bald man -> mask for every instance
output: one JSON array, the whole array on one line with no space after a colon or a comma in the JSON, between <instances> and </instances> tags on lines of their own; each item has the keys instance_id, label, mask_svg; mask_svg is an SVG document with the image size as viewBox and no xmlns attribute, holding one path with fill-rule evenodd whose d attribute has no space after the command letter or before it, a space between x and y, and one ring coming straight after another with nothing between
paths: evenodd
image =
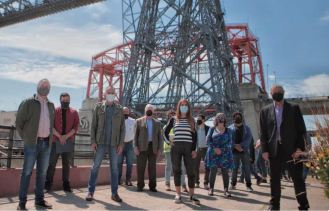
<instances>
[{"instance_id":1,"label":"bald man","mask_svg":"<svg viewBox=\"0 0 329 211\"><path fill-rule=\"evenodd\" d=\"M35 195L35 206L50 209L53 207L44 200L44 187L49 160L53 135L54 114L55 110L54 105L47 97L50 91L50 84L48 79L43 79L38 83L37 90L37 94L30 98L25 99L20 105L16 117L16 127L19 134L24 142L24 162L20 180L19 193L19 202L17 210L26 210L27 195L29 187L30 180L35 163L37 163L36 168L36 179L34 191Z\"/></svg>"}]
</instances>

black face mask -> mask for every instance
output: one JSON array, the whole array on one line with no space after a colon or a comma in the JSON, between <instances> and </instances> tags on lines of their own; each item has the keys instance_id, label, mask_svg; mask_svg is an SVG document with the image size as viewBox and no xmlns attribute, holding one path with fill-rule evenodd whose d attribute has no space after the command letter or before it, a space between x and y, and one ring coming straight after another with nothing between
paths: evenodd
<instances>
[{"instance_id":1,"label":"black face mask","mask_svg":"<svg viewBox=\"0 0 329 211\"><path fill-rule=\"evenodd\" d=\"M153 113L152 110L147 110L146 113L147 116L152 116Z\"/></svg>"},{"instance_id":2,"label":"black face mask","mask_svg":"<svg viewBox=\"0 0 329 211\"><path fill-rule=\"evenodd\" d=\"M223 124L224 123L224 119L223 118L219 118L218 121L219 124Z\"/></svg>"},{"instance_id":3,"label":"black face mask","mask_svg":"<svg viewBox=\"0 0 329 211\"><path fill-rule=\"evenodd\" d=\"M277 102L281 102L283 100L284 94L282 93L274 93L272 96L273 100Z\"/></svg>"},{"instance_id":4,"label":"black face mask","mask_svg":"<svg viewBox=\"0 0 329 211\"><path fill-rule=\"evenodd\" d=\"M128 120L129 114L124 114L126 120L127 118Z\"/></svg>"},{"instance_id":5,"label":"black face mask","mask_svg":"<svg viewBox=\"0 0 329 211\"><path fill-rule=\"evenodd\" d=\"M203 123L202 120L197 120L197 124L200 125Z\"/></svg>"},{"instance_id":6,"label":"black face mask","mask_svg":"<svg viewBox=\"0 0 329 211\"><path fill-rule=\"evenodd\" d=\"M234 118L234 123L239 124L243 121L241 120L243 119L237 118L235 120Z\"/></svg>"},{"instance_id":7,"label":"black face mask","mask_svg":"<svg viewBox=\"0 0 329 211\"><path fill-rule=\"evenodd\" d=\"M67 109L69 106L70 102L61 102L61 106L63 109Z\"/></svg>"}]
</instances>

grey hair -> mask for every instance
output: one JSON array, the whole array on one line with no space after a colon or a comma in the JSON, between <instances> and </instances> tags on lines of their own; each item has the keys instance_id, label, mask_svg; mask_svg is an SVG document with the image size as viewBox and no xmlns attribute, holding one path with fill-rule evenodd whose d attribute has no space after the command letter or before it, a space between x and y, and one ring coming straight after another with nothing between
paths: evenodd
<instances>
[{"instance_id":1,"label":"grey hair","mask_svg":"<svg viewBox=\"0 0 329 211\"><path fill-rule=\"evenodd\" d=\"M152 110L154 110L154 108L152 104L147 104L145 107L145 112L147 107L152 107Z\"/></svg>"},{"instance_id":2,"label":"grey hair","mask_svg":"<svg viewBox=\"0 0 329 211\"><path fill-rule=\"evenodd\" d=\"M285 91L282 85L278 84L273 84L270 89L270 93L271 93L273 89L277 88L281 88L283 91L284 93Z\"/></svg>"},{"instance_id":3,"label":"grey hair","mask_svg":"<svg viewBox=\"0 0 329 211\"><path fill-rule=\"evenodd\" d=\"M44 79L41 79L38 83L37 87L39 87L41 83L46 82L48 82L49 84L49 86L51 86L49 81L47 78L42 78Z\"/></svg>"}]
</instances>

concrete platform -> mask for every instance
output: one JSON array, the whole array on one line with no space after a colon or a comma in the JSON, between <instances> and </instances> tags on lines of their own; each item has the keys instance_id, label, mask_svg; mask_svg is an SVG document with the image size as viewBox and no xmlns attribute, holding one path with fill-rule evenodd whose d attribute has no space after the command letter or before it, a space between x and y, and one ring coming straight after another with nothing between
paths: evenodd
<instances>
[{"instance_id":1,"label":"concrete platform","mask_svg":"<svg viewBox=\"0 0 329 211\"><path fill-rule=\"evenodd\" d=\"M182 196L183 204L175 204L173 200L175 196L175 191L165 191L164 182L164 178L158 178L158 193L149 192L148 187L142 192L137 192L135 181L133 187L119 186L119 194L123 201L121 204L110 200L111 192L109 185L100 186L96 187L96 191L94 196L95 200L91 202L85 201L88 189L84 188L74 189L74 193L66 193L62 191L55 191L45 195L47 201L52 204L54 210L145 210L266 210L268 207L268 202L270 198L270 194L269 184L262 184L259 186L253 185L254 193L246 192L245 184L237 183L237 190L231 191L232 197L226 199L223 195L223 191L222 176L217 176L215 187L215 196L208 196L206 191L203 187L196 189L196 193L201 202L200 207L187 202L188 194L183 192ZM309 177L307 180L307 192L311 208L311 210L329 210L329 199L323 198L323 186L319 181ZM281 210L297 210L298 205L294 195L293 183L288 181L282 181L282 187ZM18 196L12 197L4 197L0 198L0 210L15 210L18 202ZM34 210L34 195L29 193L27 207L30 210ZM172 180L171 182L172 189L174 188ZM257 182L253 179L253 184Z\"/></svg>"}]
</instances>

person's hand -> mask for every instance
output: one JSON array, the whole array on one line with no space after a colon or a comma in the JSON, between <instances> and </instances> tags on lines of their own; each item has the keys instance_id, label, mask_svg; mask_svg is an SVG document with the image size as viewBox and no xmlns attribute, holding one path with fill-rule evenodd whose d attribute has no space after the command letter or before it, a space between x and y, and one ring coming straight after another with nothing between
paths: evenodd
<instances>
[{"instance_id":1,"label":"person's hand","mask_svg":"<svg viewBox=\"0 0 329 211\"><path fill-rule=\"evenodd\" d=\"M65 135L64 135L59 138L61 145L65 145L66 143L66 141L68 137Z\"/></svg>"},{"instance_id":2,"label":"person's hand","mask_svg":"<svg viewBox=\"0 0 329 211\"><path fill-rule=\"evenodd\" d=\"M157 157L160 157L161 155L161 151L159 149L157 152Z\"/></svg>"},{"instance_id":3,"label":"person's hand","mask_svg":"<svg viewBox=\"0 0 329 211\"><path fill-rule=\"evenodd\" d=\"M172 146L176 145L175 144L174 141L170 142L171 147Z\"/></svg>"},{"instance_id":4,"label":"person's hand","mask_svg":"<svg viewBox=\"0 0 329 211\"><path fill-rule=\"evenodd\" d=\"M192 157L192 159L196 158L197 154L196 151L192 151L191 155Z\"/></svg>"},{"instance_id":5,"label":"person's hand","mask_svg":"<svg viewBox=\"0 0 329 211\"><path fill-rule=\"evenodd\" d=\"M297 148L296 152L294 153L293 153L292 157L295 159L299 157L301 155L302 151L301 149Z\"/></svg>"},{"instance_id":6,"label":"person's hand","mask_svg":"<svg viewBox=\"0 0 329 211\"><path fill-rule=\"evenodd\" d=\"M215 153L218 155L222 154L221 153L221 150L218 148L214 148Z\"/></svg>"},{"instance_id":7,"label":"person's hand","mask_svg":"<svg viewBox=\"0 0 329 211\"><path fill-rule=\"evenodd\" d=\"M122 146L118 146L117 149L117 154L120 154L121 153L123 149L122 150Z\"/></svg>"},{"instance_id":8,"label":"person's hand","mask_svg":"<svg viewBox=\"0 0 329 211\"><path fill-rule=\"evenodd\" d=\"M135 155L139 155L140 153L138 148L135 148L134 151Z\"/></svg>"},{"instance_id":9,"label":"person's hand","mask_svg":"<svg viewBox=\"0 0 329 211\"><path fill-rule=\"evenodd\" d=\"M239 144L235 144L235 149L239 151L240 152L244 151L243 150L243 149Z\"/></svg>"},{"instance_id":10,"label":"person's hand","mask_svg":"<svg viewBox=\"0 0 329 211\"><path fill-rule=\"evenodd\" d=\"M268 152L264 152L263 154L262 152L262 158L263 156L264 160L269 161L269 153Z\"/></svg>"},{"instance_id":11,"label":"person's hand","mask_svg":"<svg viewBox=\"0 0 329 211\"><path fill-rule=\"evenodd\" d=\"M93 151L96 153L97 151L97 144L95 143L93 143L92 146Z\"/></svg>"}]
</instances>

